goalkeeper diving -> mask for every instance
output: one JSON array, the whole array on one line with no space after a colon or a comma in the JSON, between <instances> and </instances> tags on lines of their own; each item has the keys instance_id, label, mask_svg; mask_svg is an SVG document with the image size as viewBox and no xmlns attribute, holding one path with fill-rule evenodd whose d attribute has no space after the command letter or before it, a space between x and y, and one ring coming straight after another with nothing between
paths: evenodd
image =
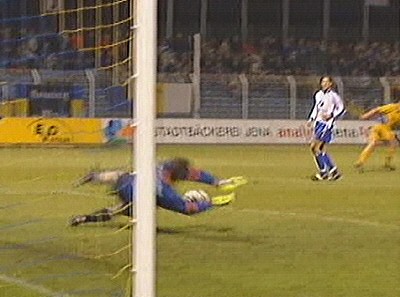
<instances>
[{"instance_id":1,"label":"goalkeeper diving","mask_svg":"<svg viewBox=\"0 0 400 297\"><path fill-rule=\"evenodd\" d=\"M175 212L187 215L192 215L204 212L212 209L230 204L235 198L235 190L248 182L244 177L234 177L227 179L219 179L210 172L195 168L191 165L189 160L185 158L175 158L166 161L160 164L156 168L156 204L160 207ZM110 184L113 188L113 192L118 196L120 203L114 207L101 209L90 214L74 216L69 224L72 226L77 226L81 224L92 222L103 222L111 220L116 215L133 216L132 206L135 202L136 197L136 174L123 171L114 171L92 172L86 175L78 181L76 185L79 186L87 183ZM182 195L177 191L176 187L177 181L188 181L201 183L214 186L223 193L221 195L210 197L208 193L202 190L191 190Z\"/></svg>"}]
</instances>

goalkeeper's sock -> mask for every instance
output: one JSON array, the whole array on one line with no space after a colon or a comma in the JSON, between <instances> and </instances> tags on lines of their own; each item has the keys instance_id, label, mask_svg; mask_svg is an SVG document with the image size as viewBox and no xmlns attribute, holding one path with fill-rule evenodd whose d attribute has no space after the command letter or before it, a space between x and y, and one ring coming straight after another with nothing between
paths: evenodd
<instances>
[{"instance_id":1,"label":"goalkeeper's sock","mask_svg":"<svg viewBox=\"0 0 400 297\"><path fill-rule=\"evenodd\" d=\"M124 174L125 172L118 170L114 170L116 171L95 172L91 172L87 174L78 180L75 184L75 186L79 186L83 185L87 183L110 184L115 184L120 176Z\"/></svg>"},{"instance_id":2,"label":"goalkeeper's sock","mask_svg":"<svg viewBox=\"0 0 400 297\"><path fill-rule=\"evenodd\" d=\"M103 222L111 220L113 216L112 212L109 209L105 208L85 216L86 219L85 222Z\"/></svg>"},{"instance_id":3,"label":"goalkeeper's sock","mask_svg":"<svg viewBox=\"0 0 400 297\"><path fill-rule=\"evenodd\" d=\"M103 222L111 220L113 216L112 211L109 209L105 208L88 215L80 215L76 216L71 219L70 224L72 226L78 226L78 225L90 222Z\"/></svg>"},{"instance_id":4,"label":"goalkeeper's sock","mask_svg":"<svg viewBox=\"0 0 400 297\"><path fill-rule=\"evenodd\" d=\"M109 171L101 172L97 173L95 181L96 181L103 184L115 184L120 176L121 176L126 173L126 172L119 170L115 170L113 171Z\"/></svg>"}]
</instances>

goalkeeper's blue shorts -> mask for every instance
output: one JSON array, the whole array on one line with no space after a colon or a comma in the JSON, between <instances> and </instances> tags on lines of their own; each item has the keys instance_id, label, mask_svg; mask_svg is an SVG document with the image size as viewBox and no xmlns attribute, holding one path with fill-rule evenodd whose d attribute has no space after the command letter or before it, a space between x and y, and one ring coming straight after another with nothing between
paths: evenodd
<instances>
[{"instance_id":1,"label":"goalkeeper's blue shorts","mask_svg":"<svg viewBox=\"0 0 400 297\"><path fill-rule=\"evenodd\" d=\"M325 123L317 121L315 124L314 131L314 137L315 139L325 143L329 143L333 141L333 138L332 127L330 127Z\"/></svg>"}]
</instances>

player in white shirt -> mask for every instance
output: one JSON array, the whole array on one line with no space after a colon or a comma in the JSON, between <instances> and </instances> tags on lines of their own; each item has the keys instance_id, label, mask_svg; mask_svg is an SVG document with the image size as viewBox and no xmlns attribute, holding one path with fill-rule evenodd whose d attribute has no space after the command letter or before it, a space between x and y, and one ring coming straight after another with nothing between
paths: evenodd
<instances>
[{"instance_id":1,"label":"player in white shirt","mask_svg":"<svg viewBox=\"0 0 400 297\"><path fill-rule=\"evenodd\" d=\"M313 123L314 127L314 132L310 147L319 172L312 177L312 179L317 181L322 180L337 180L341 178L341 174L334 162L326 150L326 146L333 141L333 130L336 120L342 116L345 112L345 108L342 100L338 93L334 90L335 86L334 80L329 76L323 76L320 80L321 89L314 94L314 104L310 112L308 119L309 123Z\"/></svg>"}]
</instances>

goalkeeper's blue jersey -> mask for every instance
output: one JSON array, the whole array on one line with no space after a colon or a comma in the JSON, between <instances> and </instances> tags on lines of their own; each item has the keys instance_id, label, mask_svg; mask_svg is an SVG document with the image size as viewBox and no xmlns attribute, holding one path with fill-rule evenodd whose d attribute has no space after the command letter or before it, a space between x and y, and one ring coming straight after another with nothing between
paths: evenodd
<instances>
[{"instance_id":1,"label":"goalkeeper's blue jersey","mask_svg":"<svg viewBox=\"0 0 400 297\"><path fill-rule=\"evenodd\" d=\"M182 200L180 195L176 191L173 183L170 178L170 168L167 162L156 167L156 190L157 204L165 208L165 202L168 201ZM115 191L122 200L126 203L135 202L136 194L136 173L125 173L119 177L115 186ZM211 185L215 185L218 183L218 179L208 172L193 168L188 168L187 176L181 180L194 181ZM180 204L180 201L175 202Z\"/></svg>"}]
</instances>

